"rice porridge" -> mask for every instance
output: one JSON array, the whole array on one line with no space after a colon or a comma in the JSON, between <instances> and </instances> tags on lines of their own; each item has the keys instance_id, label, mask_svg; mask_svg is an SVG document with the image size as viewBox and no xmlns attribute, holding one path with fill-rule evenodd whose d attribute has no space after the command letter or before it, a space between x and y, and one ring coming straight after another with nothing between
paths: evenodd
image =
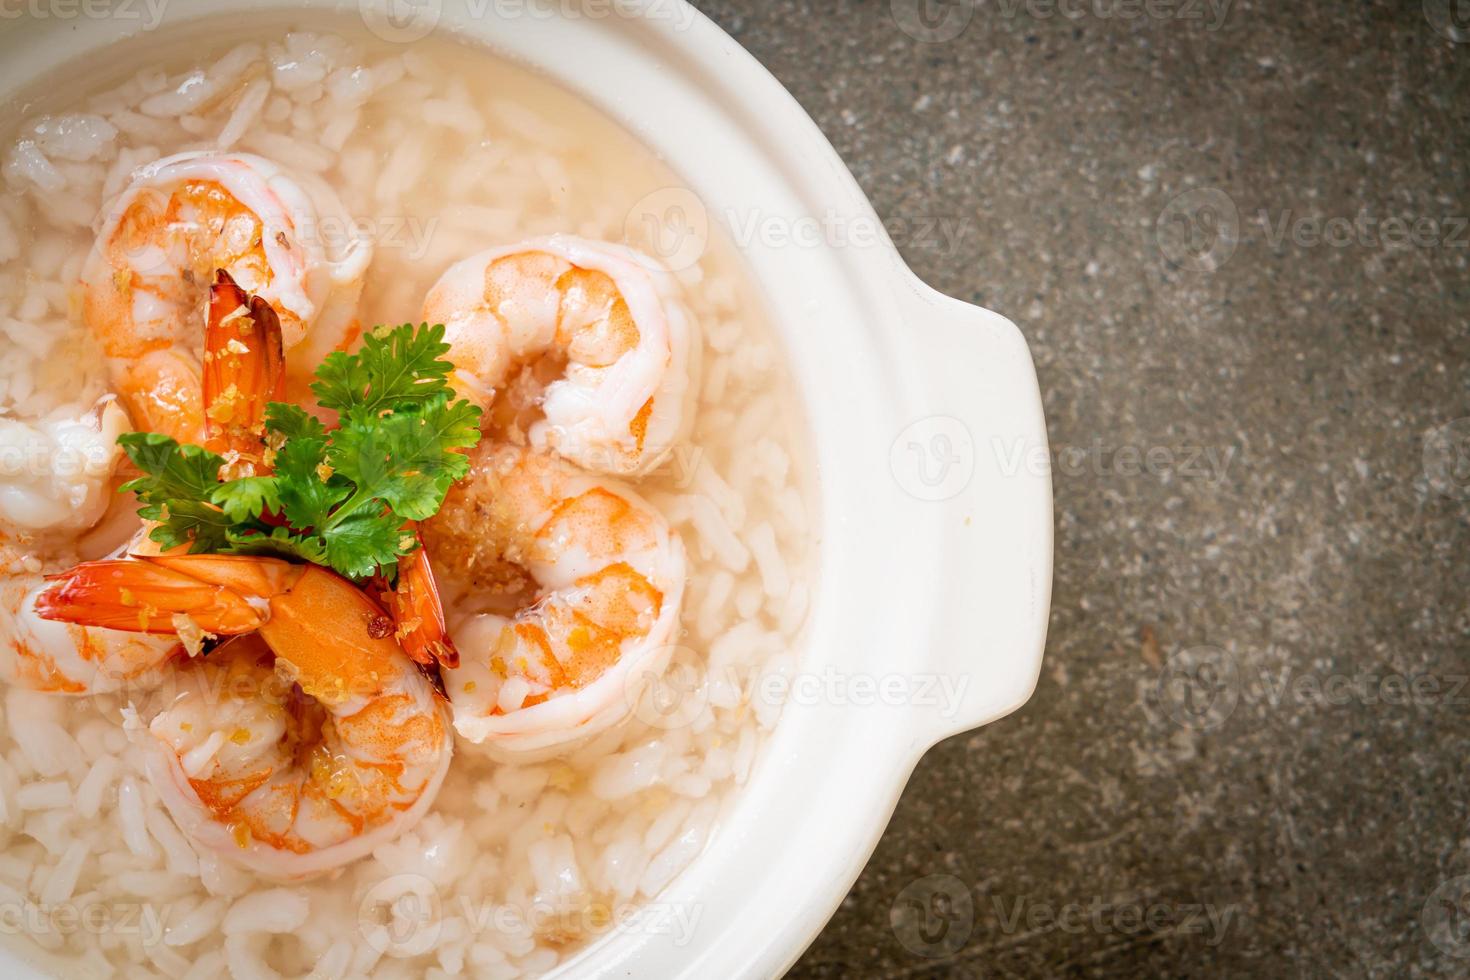
<instances>
[{"instance_id":1,"label":"rice porridge","mask_svg":"<svg viewBox=\"0 0 1470 980\"><path fill-rule=\"evenodd\" d=\"M692 421L655 469L622 477L675 533L687 561L676 633L660 647L661 674L631 694L625 720L552 751L506 757L454 735L452 765L422 819L331 874L287 881L258 875L199 843L164 804L141 751L151 719L179 690L166 676L104 692L6 687L0 736L0 918L7 943L54 975L193 977L521 976L543 974L615 927L696 930L699 910L660 908L658 894L700 853L751 770L782 706L760 696L762 678L795 669L816 563L802 422L779 346L735 249L717 233L693 252L644 203L682 183L644 146L579 97L487 52L433 37L410 45L384 43L349 21L263 21L219 44L200 30L149 37L107 54L111 75L61 79L0 107L0 420L9 506L86 508L107 507L98 525L37 534L0 523L5 575L26 584L112 550L138 523L114 491L124 474L97 473L88 453L62 465L69 438L53 422L77 417L112 389L109 358L89 328L83 274L105 215L141 167L186 151L220 151L267 159L318 204L316 226L297 230L335 259L365 240L372 248L355 311L362 328L414 322L444 270L484 249L560 234L618 244L663 260L691 318ZM5 643L17 645L17 587L0 616ZM451 581L444 589L452 632L467 601ZM88 476L116 499L99 505Z\"/></svg>"}]
</instances>

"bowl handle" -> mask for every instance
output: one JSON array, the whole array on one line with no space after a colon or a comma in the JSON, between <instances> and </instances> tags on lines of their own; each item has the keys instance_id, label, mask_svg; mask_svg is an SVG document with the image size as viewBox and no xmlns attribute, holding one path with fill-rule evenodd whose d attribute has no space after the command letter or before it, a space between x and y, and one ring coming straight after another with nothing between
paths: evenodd
<instances>
[{"instance_id":1,"label":"bowl handle","mask_svg":"<svg viewBox=\"0 0 1470 980\"><path fill-rule=\"evenodd\" d=\"M1052 566L1051 466L1035 366L1020 331L1003 316L934 291L905 269L897 293L922 372L917 416L907 420L890 450L890 466L920 539L932 541L940 563L929 663L935 675L937 711L922 710L924 745L995 720L1022 705L1033 691L1039 674L1049 612Z\"/></svg>"}]
</instances>

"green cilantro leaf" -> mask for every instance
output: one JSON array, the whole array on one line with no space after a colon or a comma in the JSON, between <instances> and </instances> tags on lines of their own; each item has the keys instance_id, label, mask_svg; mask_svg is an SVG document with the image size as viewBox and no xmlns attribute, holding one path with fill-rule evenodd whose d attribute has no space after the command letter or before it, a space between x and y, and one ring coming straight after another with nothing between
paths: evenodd
<instances>
[{"instance_id":1,"label":"green cilantro leaf","mask_svg":"<svg viewBox=\"0 0 1470 980\"><path fill-rule=\"evenodd\" d=\"M322 406L342 413L355 412L369 417L387 409L402 410L449 393L448 378L454 366L440 358L449 352L451 346L444 342L445 329L442 324L430 327L426 323L416 330L410 323L397 328L379 328L364 335L362 348L355 354L334 351L318 368L312 388Z\"/></svg>"},{"instance_id":2,"label":"green cilantro leaf","mask_svg":"<svg viewBox=\"0 0 1470 980\"><path fill-rule=\"evenodd\" d=\"M326 467L327 438L300 437L288 440L277 454L275 462L279 497L284 515L292 527L302 530L322 528L329 522L332 508L347 498L353 490L347 480L333 479Z\"/></svg>"},{"instance_id":3,"label":"green cilantro leaf","mask_svg":"<svg viewBox=\"0 0 1470 980\"><path fill-rule=\"evenodd\" d=\"M228 542L228 532L233 522L221 510L206 503L177 500L167 505L167 519L152 531L151 538L167 547L175 547L186 542L190 545L190 553L196 554L217 552L225 549Z\"/></svg>"},{"instance_id":4,"label":"green cilantro leaf","mask_svg":"<svg viewBox=\"0 0 1470 980\"><path fill-rule=\"evenodd\" d=\"M267 405L265 420L267 428L283 439L305 438L310 439L326 439L327 430L321 421L297 405L286 403L272 402Z\"/></svg>"},{"instance_id":5,"label":"green cilantro leaf","mask_svg":"<svg viewBox=\"0 0 1470 980\"><path fill-rule=\"evenodd\" d=\"M159 523L150 536L165 547L188 546L190 551L271 555L323 565L359 581L379 574L393 579L399 559L417 547L414 535L405 532L405 523L427 519L439 511L449 487L469 471L468 451L479 439L480 408L452 396L443 326L406 326L370 332L357 353L333 353L319 366L313 389L321 407L337 414L338 427L330 430L312 413L289 403L267 404L265 463L273 472L220 482L223 457L159 434L130 433L119 441L143 475L122 487L140 497L142 516Z\"/></svg>"},{"instance_id":6,"label":"green cilantro leaf","mask_svg":"<svg viewBox=\"0 0 1470 980\"><path fill-rule=\"evenodd\" d=\"M278 481L275 477L244 477L216 486L208 499L220 508L231 522L239 524L259 519L265 511L280 511L282 506L279 496Z\"/></svg>"},{"instance_id":7,"label":"green cilantro leaf","mask_svg":"<svg viewBox=\"0 0 1470 980\"><path fill-rule=\"evenodd\" d=\"M225 529L234 521L209 503L224 459L197 446L180 444L170 437L154 433L128 433L119 437L119 443L143 475L123 485L119 491L135 493L143 505L139 510L140 516L158 524L150 533L150 538L166 549L188 544L194 552L216 551L226 544Z\"/></svg>"},{"instance_id":8,"label":"green cilantro leaf","mask_svg":"<svg viewBox=\"0 0 1470 980\"><path fill-rule=\"evenodd\" d=\"M403 538L402 519L389 512L376 515L365 512L357 512L338 523L324 535L327 563L348 577L360 579L369 577L380 570L389 575L395 570Z\"/></svg>"},{"instance_id":9,"label":"green cilantro leaf","mask_svg":"<svg viewBox=\"0 0 1470 980\"><path fill-rule=\"evenodd\" d=\"M311 563L323 565L328 565L325 544L321 538L311 535L301 535L286 527L277 526L267 531L233 530L229 532L229 549L231 553L266 555L287 558L294 558Z\"/></svg>"},{"instance_id":10,"label":"green cilantro leaf","mask_svg":"<svg viewBox=\"0 0 1470 980\"><path fill-rule=\"evenodd\" d=\"M359 418L354 412L334 434L327 458L334 469L408 520L423 520L437 512L450 485L468 471L468 458L455 450L473 447L478 439L479 410L465 401L450 403L442 394L418 411L401 412L375 419Z\"/></svg>"},{"instance_id":11,"label":"green cilantro leaf","mask_svg":"<svg viewBox=\"0 0 1470 980\"><path fill-rule=\"evenodd\" d=\"M217 481L223 458L197 446L180 444L172 438L162 434L132 432L119 436L118 441L133 463L144 475L122 486L121 491L135 493L146 503L162 503L171 499L206 500Z\"/></svg>"}]
</instances>

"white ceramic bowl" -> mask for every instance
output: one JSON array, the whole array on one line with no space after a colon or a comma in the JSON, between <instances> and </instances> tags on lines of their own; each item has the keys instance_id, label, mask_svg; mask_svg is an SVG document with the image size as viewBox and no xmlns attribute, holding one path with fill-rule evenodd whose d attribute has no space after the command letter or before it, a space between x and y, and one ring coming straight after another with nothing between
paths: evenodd
<instances>
[{"instance_id":1,"label":"white ceramic bowl","mask_svg":"<svg viewBox=\"0 0 1470 980\"><path fill-rule=\"evenodd\" d=\"M825 923L871 854L916 761L935 741L1004 716L1028 699L1040 668L1051 585L1051 500L1045 429L1034 369L1022 336L1008 319L936 293L911 274L889 241L802 247L759 237L740 248L763 291L788 352L813 436L820 514L820 570L802 673L815 681L789 701L757 767L707 851L661 897L698 923L690 937L648 929L615 931L562 968L565 975L729 977L774 976L790 965ZM823 220L854 230L880 227L864 195L822 134L785 90L734 41L680 0L421 0L387 18L368 0L336 6L279 0L165 0L165 27L224 11L334 10L369 19L382 34L407 41L432 28L457 32L550 75L617 118L667 160L704 202L712 220L729 213L774 217L786 227ZM51 4L49 17L0 20L0 98L47 72L151 26L150 6L138 1L135 17L88 18L80 5ZM8 977L24 969L5 962Z\"/></svg>"}]
</instances>

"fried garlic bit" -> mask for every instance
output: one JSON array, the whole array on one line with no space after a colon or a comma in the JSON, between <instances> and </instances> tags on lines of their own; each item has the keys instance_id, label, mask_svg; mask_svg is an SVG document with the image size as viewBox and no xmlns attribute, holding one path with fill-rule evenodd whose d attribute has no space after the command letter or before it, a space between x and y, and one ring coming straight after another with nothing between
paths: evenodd
<instances>
[{"instance_id":1,"label":"fried garlic bit","mask_svg":"<svg viewBox=\"0 0 1470 980\"><path fill-rule=\"evenodd\" d=\"M201 653L207 643L217 638L215 634L205 631L196 621L186 614L180 613L172 616L171 622L177 633L180 641L190 657L196 657Z\"/></svg>"}]
</instances>

